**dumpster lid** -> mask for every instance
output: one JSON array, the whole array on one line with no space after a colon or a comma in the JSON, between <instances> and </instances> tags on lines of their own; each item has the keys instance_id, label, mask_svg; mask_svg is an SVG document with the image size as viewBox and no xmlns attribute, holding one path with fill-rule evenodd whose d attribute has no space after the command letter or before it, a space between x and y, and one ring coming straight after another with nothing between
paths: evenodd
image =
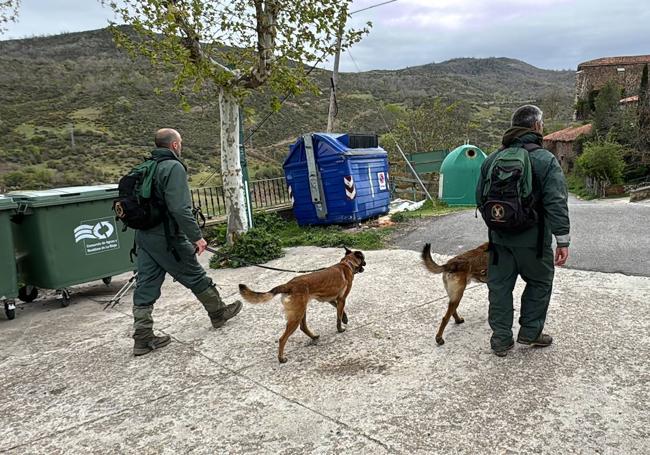
<instances>
[{"instance_id":1,"label":"dumpster lid","mask_svg":"<svg viewBox=\"0 0 650 455\"><path fill-rule=\"evenodd\" d=\"M11 196L16 203L23 203L30 207L40 207L60 205L83 202L87 202L106 199L114 198L118 196L116 184L107 184L103 185L70 187L38 191L18 191L9 193L8 196Z\"/></svg>"},{"instance_id":2,"label":"dumpster lid","mask_svg":"<svg viewBox=\"0 0 650 455\"><path fill-rule=\"evenodd\" d=\"M351 134L331 133L311 133L313 141L316 160L318 161L323 158L344 156L345 157L362 156L369 157L379 157L383 158L387 156L387 152L382 147L361 147L370 143L369 140L356 140L355 148L349 147L350 138ZM289 154L285 160L283 166L295 163L301 163L306 161L304 142L302 135L295 143L289 146Z\"/></svg>"},{"instance_id":3,"label":"dumpster lid","mask_svg":"<svg viewBox=\"0 0 650 455\"><path fill-rule=\"evenodd\" d=\"M0 211L5 210L9 210L15 208L17 205L13 200L12 198L4 195L0 195Z\"/></svg>"}]
</instances>

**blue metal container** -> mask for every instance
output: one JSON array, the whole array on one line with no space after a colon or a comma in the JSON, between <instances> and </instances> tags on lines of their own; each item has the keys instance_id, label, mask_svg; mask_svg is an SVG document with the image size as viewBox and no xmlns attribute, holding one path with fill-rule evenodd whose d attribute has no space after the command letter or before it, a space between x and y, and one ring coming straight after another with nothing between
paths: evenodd
<instances>
[{"instance_id":1,"label":"blue metal container","mask_svg":"<svg viewBox=\"0 0 650 455\"><path fill-rule=\"evenodd\" d=\"M376 137L345 134L310 133L302 136L289 148L290 152L283 165L286 179L292 199L294 214L299 225L345 224L361 221L388 213L390 200L389 181L389 168L387 152L377 145Z\"/></svg>"}]
</instances>

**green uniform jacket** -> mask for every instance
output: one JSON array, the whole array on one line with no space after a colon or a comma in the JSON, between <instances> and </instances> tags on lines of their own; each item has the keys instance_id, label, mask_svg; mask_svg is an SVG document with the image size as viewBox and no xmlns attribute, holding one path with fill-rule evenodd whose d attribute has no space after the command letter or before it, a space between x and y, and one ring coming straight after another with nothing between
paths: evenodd
<instances>
[{"instance_id":1,"label":"green uniform jacket","mask_svg":"<svg viewBox=\"0 0 650 455\"><path fill-rule=\"evenodd\" d=\"M152 157L168 156L175 159L159 162L154 179L154 195L165 203L170 220L170 234L175 237L186 237L190 242L194 243L202 238L202 233L192 213L192 204L185 164L181 162L171 150L164 148L158 148L152 151ZM163 223L144 232L151 234L165 235Z\"/></svg>"},{"instance_id":2,"label":"green uniform jacket","mask_svg":"<svg viewBox=\"0 0 650 455\"><path fill-rule=\"evenodd\" d=\"M570 240L570 226L568 206L568 195L566 181L562 170L557 160L552 153L544 149L538 149L529 153L533 175L533 179L537 179L539 185L536 189L538 198L542 201L544 220L544 245L548 247L552 244L551 234L555 236L558 247L569 246ZM513 247L537 247L538 225L525 231L515 234L492 231L492 243ZM506 132L502 142L504 147L508 147L518 139L524 144L529 143L542 144L542 136L527 128L513 127ZM482 163L481 174L476 190L477 205L480 205L486 174L497 153L493 153Z\"/></svg>"}]
</instances>

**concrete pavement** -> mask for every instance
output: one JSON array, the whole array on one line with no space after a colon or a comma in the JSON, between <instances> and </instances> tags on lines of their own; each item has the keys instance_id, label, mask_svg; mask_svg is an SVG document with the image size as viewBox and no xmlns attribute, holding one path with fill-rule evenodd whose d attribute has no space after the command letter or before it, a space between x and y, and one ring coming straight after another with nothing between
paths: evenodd
<instances>
[{"instance_id":1,"label":"concrete pavement","mask_svg":"<svg viewBox=\"0 0 650 455\"><path fill-rule=\"evenodd\" d=\"M130 300L105 313L102 306L128 277L117 278L109 289L98 285L76 288L71 307L61 308L55 300L46 298L18 308L17 320L0 320L0 378L4 393L0 402L0 452L16 454L165 453L458 453L564 453L643 454L650 453L650 368L650 278L559 269L546 328L557 342L546 350L518 346L505 358L496 358L489 349L486 286L474 284L466 293L459 310L466 322L461 325L450 324L445 333L446 345L435 346L434 332L447 304L440 277L428 274L421 265L417 252L404 250L367 252L367 272L357 276L347 307L350 320L346 333L336 334L334 309L327 304L312 302L308 316L310 328L322 337L316 345L298 330L288 341L288 364L277 364L277 340L285 327L279 298L265 305L246 305L240 316L218 331L211 329L206 315L190 293L169 278L155 312L156 328L174 337L171 346L137 359L131 356ZM238 282L265 291L294 275L248 268L210 272L229 302L235 297ZM340 259L342 250L306 247L287 250L287 256L269 264L289 268L326 266Z\"/></svg>"}]
</instances>

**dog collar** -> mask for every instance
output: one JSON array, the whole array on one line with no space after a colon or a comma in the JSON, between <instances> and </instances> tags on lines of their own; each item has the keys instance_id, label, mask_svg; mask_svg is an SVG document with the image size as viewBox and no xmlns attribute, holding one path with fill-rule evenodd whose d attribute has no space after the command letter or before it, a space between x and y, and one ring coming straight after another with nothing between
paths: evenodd
<instances>
[{"instance_id":1,"label":"dog collar","mask_svg":"<svg viewBox=\"0 0 650 455\"><path fill-rule=\"evenodd\" d=\"M349 266L351 270L353 273L354 274L358 273L358 269L355 270L355 268L353 264L349 261L346 259L345 259L341 262Z\"/></svg>"}]
</instances>

